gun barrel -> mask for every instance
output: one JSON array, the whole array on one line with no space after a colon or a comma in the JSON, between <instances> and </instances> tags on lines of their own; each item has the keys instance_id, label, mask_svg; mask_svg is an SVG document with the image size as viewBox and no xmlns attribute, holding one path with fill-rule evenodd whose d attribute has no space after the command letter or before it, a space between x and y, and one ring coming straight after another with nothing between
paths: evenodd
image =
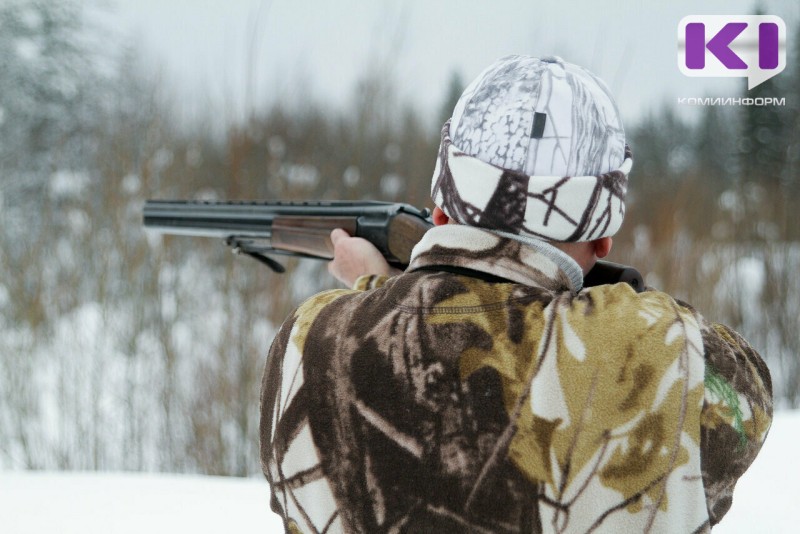
<instances>
[{"instance_id":1,"label":"gun barrel","mask_svg":"<svg viewBox=\"0 0 800 534\"><path fill-rule=\"evenodd\" d=\"M234 234L251 237L270 237L274 214L255 209L248 205L237 206L231 203L189 202L179 201L156 201L148 200L145 204L143 215L145 228L169 234L225 238Z\"/></svg>"}]
</instances>

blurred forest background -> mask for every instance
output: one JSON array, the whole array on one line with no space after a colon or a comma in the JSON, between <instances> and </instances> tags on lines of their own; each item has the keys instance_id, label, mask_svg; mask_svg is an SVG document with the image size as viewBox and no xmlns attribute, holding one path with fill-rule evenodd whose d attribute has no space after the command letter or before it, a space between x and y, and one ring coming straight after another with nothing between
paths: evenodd
<instances>
[{"instance_id":1,"label":"blurred forest background","mask_svg":"<svg viewBox=\"0 0 800 534\"><path fill-rule=\"evenodd\" d=\"M464 85L454 72L451 86L442 88L440 117L425 117L397 99L392 74L379 67L368 71L354 90L352 107L338 110L313 105L277 105L219 133L211 117L191 128L177 126L159 77L143 67L133 47L112 58L99 56L85 37L87 25L78 2L13 0L0 6L0 468L193 472L222 475L248 475L260 472L257 435L260 379L268 346L276 329L294 306L318 290L336 286L322 262L290 260L287 275L276 275L252 260L232 257L225 245L214 240L160 237L143 232L140 213L146 198L239 199L367 199L400 201L430 207L429 188L440 128ZM612 260L637 266L651 284L693 304L709 318L726 323L744 334L766 358L774 377L778 407L800 408L800 175L800 49L792 49L788 70L745 95L787 98L785 107L732 106L703 108L698 121L685 121L668 102L626 129L634 155L626 224L616 239Z\"/></svg>"}]
</instances>

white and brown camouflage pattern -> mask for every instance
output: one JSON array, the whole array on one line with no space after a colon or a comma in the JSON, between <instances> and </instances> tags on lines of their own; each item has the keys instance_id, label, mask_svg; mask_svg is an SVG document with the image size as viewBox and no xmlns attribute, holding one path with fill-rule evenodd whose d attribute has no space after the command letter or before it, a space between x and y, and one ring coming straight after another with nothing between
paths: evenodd
<instances>
[{"instance_id":1,"label":"white and brown camouflage pattern","mask_svg":"<svg viewBox=\"0 0 800 534\"><path fill-rule=\"evenodd\" d=\"M547 258L523 244L473 228L448 225L430 230L416 249L408 273L390 279L363 277L357 284L361 290L338 290L321 293L301 305L282 327L271 348L262 389L261 453L263 469L273 489L272 508L284 518L287 532L477 532L515 533L520 532L706 532L729 510L734 484L758 453L772 420L771 378L762 360L740 336L723 326L709 323L691 308L656 290L638 294L624 284L573 291L568 278Z\"/></svg>"},{"instance_id":2,"label":"white and brown camouflage pattern","mask_svg":"<svg viewBox=\"0 0 800 534\"><path fill-rule=\"evenodd\" d=\"M556 241L581 242L612 235L620 228L625 212L625 199L632 160L618 109L605 83L586 69L553 56L541 58L512 55L498 59L469 84L457 102L451 118L444 126L431 186L431 198L449 217L463 224Z\"/></svg>"},{"instance_id":3,"label":"white and brown camouflage pattern","mask_svg":"<svg viewBox=\"0 0 800 534\"><path fill-rule=\"evenodd\" d=\"M509 232L553 241L570 242L590 241L615 234L621 226L625 213L625 200L632 159L630 148L626 145L624 149L624 159L620 167L598 175L578 176L549 175L533 176L496 166L469 155L453 143L450 137L450 121L442 127L440 146L432 180L431 199L452 219L461 224Z\"/></svg>"}]
</instances>

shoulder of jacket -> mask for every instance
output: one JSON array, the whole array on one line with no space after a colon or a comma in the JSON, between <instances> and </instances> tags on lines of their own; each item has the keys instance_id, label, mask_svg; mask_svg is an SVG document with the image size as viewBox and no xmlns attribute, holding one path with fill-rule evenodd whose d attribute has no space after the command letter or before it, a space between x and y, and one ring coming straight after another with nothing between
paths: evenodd
<instances>
[{"instance_id":1,"label":"shoulder of jacket","mask_svg":"<svg viewBox=\"0 0 800 534\"><path fill-rule=\"evenodd\" d=\"M653 289L648 289L642 292L636 292L628 283L618 283L589 287L580 291L576 297L578 299L588 299L594 302L597 306L604 307L624 305L635 306L645 308L662 307L681 311L685 310L692 313L696 313L693 307L676 299L667 293Z\"/></svg>"},{"instance_id":2,"label":"shoulder of jacket","mask_svg":"<svg viewBox=\"0 0 800 534\"><path fill-rule=\"evenodd\" d=\"M361 293L360 291L349 289L335 289L323 291L310 297L297 307L295 314L298 317L312 315L316 316L322 309L341 297L348 295Z\"/></svg>"}]
</instances>

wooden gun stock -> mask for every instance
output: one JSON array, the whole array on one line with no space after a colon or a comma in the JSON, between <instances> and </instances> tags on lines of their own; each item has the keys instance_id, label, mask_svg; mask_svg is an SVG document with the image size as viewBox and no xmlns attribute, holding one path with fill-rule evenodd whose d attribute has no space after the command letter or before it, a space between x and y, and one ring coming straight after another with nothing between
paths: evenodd
<instances>
[{"instance_id":1,"label":"wooden gun stock","mask_svg":"<svg viewBox=\"0 0 800 534\"><path fill-rule=\"evenodd\" d=\"M389 224L388 245L389 250L395 257L399 259L401 264L406 265L410 262L411 254L412 250L431 226L425 221L413 216L405 214L400 214L393 219Z\"/></svg>"}]
</instances>

